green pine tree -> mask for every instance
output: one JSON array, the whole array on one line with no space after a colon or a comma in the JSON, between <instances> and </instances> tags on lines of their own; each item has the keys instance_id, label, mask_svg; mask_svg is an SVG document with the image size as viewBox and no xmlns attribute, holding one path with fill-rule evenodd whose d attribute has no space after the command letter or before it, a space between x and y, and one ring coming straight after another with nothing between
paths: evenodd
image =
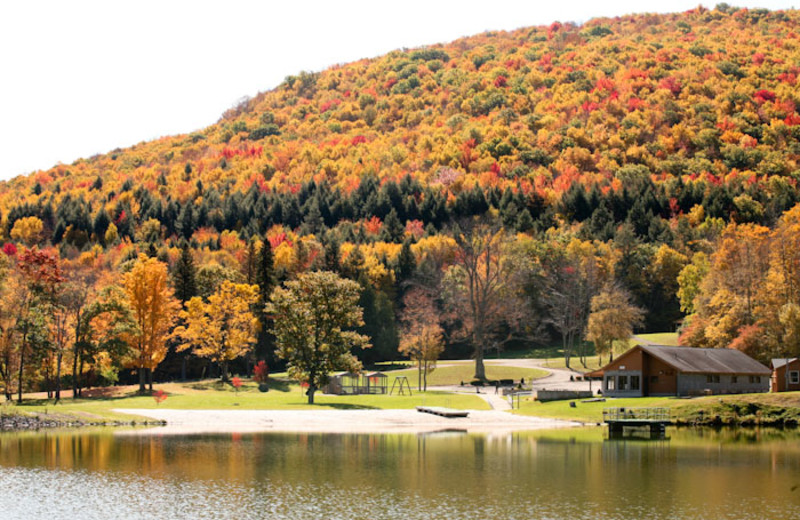
<instances>
[{"instance_id":1,"label":"green pine tree","mask_svg":"<svg viewBox=\"0 0 800 520\"><path fill-rule=\"evenodd\" d=\"M399 285L404 281L410 278L416 268L416 260L411 248L411 240L405 240L398 256L395 268L395 276L397 284Z\"/></svg>"},{"instance_id":2,"label":"green pine tree","mask_svg":"<svg viewBox=\"0 0 800 520\"><path fill-rule=\"evenodd\" d=\"M393 207L384 220L380 236L380 239L386 242L392 242L397 243L403 240L405 228L399 219L396 211Z\"/></svg>"},{"instance_id":3,"label":"green pine tree","mask_svg":"<svg viewBox=\"0 0 800 520\"><path fill-rule=\"evenodd\" d=\"M175 290L175 295L184 305L188 300L197 295L196 274L196 269L192 253L188 243L184 241L182 246L181 255L176 263L172 276Z\"/></svg>"},{"instance_id":4,"label":"green pine tree","mask_svg":"<svg viewBox=\"0 0 800 520\"><path fill-rule=\"evenodd\" d=\"M259 289L259 297L256 306L256 315L262 325L259 332L255 349L256 360L266 360L268 364L273 362L274 344L274 338L270 332L272 324L266 313L266 306L277 283L277 279L275 271L273 251L269 240L265 238L258 252L255 269L255 282Z\"/></svg>"}]
</instances>

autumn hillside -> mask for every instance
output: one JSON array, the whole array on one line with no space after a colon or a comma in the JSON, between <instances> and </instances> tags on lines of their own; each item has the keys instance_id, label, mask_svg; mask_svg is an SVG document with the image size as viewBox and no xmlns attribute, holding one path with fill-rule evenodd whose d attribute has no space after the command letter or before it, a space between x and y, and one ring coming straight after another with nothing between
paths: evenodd
<instances>
[{"instance_id":1,"label":"autumn hillside","mask_svg":"<svg viewBox=\"0 0 800 520\"><path fill-rule=\"evenodd\" d=\"M444 270L457 259L453 223L477 217L501 225L538 275L520 283L537 318L522 336L514 323L494 324L493 335L515 341L486 341L487 346L513 345L526 341L580 343L586 334L591 297L614 281L644 313L636 329L667 332L682 324L691 328L686 342L723 347L749 333L747 349L768 357L758 341L780 342L786 330L766 333L758 320L773 321L796 294L769 307L750 292L737 296L736 289L765 286L762 279L770 271L775 233L791 233L792 221L781 217L800 200L800 95L796 87L800 70L800 13L720 7L665 15L644 14L489 33L288 77L281 85L229 109L216 123L197 133L162 138L0 183L3 240L16 246L55 246L63 259L89 258L112 273L141 252L160 258L174 271L184 239L191 247L197 267L215 266L204 276L206 297L221 278L252 281L254 253L265 239L271 245L279 282L309 269L330 268L363 284L366 332L376 346L373 358L396 357L406 281L424 279L413 270L429 260L443 269L426 283L441 283ZM741 244L740 232L757 242L763 264L730 282L729 293L711 301L725 282L720 247ZM441 313L448 350L475 340L454 333L469 326L446 301L446 286L434 303ZM571 317L558 315L568 304L581 308ZM566 302L568 294L579 294L580 302ZM414 258L402 256L404 242ZM546 300L557 292L565 301ZM683 324L686 314L700 317Z\"/></svg>"}]
</instances>

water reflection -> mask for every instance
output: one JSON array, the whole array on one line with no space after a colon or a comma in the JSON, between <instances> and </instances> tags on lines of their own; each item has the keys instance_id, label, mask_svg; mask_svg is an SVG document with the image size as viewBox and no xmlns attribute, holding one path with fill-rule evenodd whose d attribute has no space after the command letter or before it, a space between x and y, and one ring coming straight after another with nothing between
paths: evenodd
<instances>
[{"instance_id":1,"label":"water reflection","mask_svg":"<svg viewBox=\"0 0 800 520\"><path fill-rule=\"evenodd\" d=\"M246 515L257 518L486 518L800 518L796 505L800 500L800 464L800 437L794 432L771 430L670 430L670 441L643 442L629 441L604 442L605 432L602 428L521 433L493 437L453 432L419 435L264 434L171 436L149 435L118 435L116 431L0 434L0 508L5 518L80 517L240 518Z\"/></svg>"}]
</instances>

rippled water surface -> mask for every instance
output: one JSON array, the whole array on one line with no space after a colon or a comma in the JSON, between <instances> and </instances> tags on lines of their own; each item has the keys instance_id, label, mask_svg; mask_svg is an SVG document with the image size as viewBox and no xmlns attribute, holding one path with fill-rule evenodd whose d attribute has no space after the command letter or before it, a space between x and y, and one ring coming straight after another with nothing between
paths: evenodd
<instances>
[{"instance_id":1,"label":"rippled water surface","mask_svg":"<svg viewBox=\"0 0 800 520\"><path fill-rule=\"evenodd\" d=\"M800 436L795 432L765 431L669 431L669 441L605 440L603 429L516 433L498 437L450 432L428 435L357 435L279 434L161 436L157 433L124 435L120 431L0 434L0 518L107 519L163 518L404 519L498 519L763 518L800 519Z\"/></svg>"}]
</instances>

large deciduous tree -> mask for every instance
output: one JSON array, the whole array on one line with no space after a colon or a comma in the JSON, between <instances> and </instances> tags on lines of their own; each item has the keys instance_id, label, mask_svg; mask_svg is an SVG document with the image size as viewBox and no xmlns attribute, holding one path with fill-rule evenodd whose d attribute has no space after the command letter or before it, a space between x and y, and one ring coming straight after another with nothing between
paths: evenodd
<instances>
[{"instance_id":1,"label":"large deciduous tree","mask_svg":"<svg viewBox=\"0 0 800 520\"><path fill-rule=\"evenodd\" d=\"M358 305L360 286L355 282L343 279L331 272L321 271L301 274L297 278L274 290L267 311L275 322L272 331L276 338L278 357L287 360L289 375L308 385L307 395L309 404L314 404L314 393L326 383L331 372L337 370L359 371L362 365L351 353L351 349L358 347L365 348L368 344L367 338L350 329L362 325L362 311Z\"/></svg>"},{"instance_id":2,"label":"large deciduous tree","mask_svg":"<svg viewBox=\"0 0 800 520\"><path fill-rule=\"evenodd\" d=\"M31 341L44 327L44 307L48 307L52 304L60 286L65 281L57 253L52 250L40 250L35 247L31 249L23 248L17 256L17 268L19 276L16 280L14 294L16 314L16 327L20 336L18 347L18 402L22 400L26 356L34 355L41 356L32 350L34 346L46 347L47 343L43 341Z\"/></svg>"},{"instance_id":3,"label":"large deciduous tree","mask_svg":"<svg viewBox=\"0 0 800 520\"><path fill-rule=\"evenodd\" d=\"M715 250L703 270L692 270L692 265L685 267L680 276L682 297L689 305L684 306L695 312L688 319L680 340L695 346L728 347L737 348L765 362L774 357L794 357L800 354L800 251L800 205L785 213L774 230L752 224L730 224L725 228Z\"/></svg>"},{"instance_id":4,"label":"large deciduous tree","mask_svg":"<svg viewBox=\"0 0 800 520\"><path fill-rule=\"evenodd\" d=\"M540 253L546 274L542 298L542 302L547 312L546 322L561 335L563 352L566 368L570 368L570 361L585 334L592 298L598 291L603 279L609 277L610 267L592 243L573 239L567 245L551 244ZM584 349L578 349L582 364L586 366Z\"/></svg>"},{"instance_id":5,"label":"large deciduous tree","mask_svg":"<svg viewBox=\"0 0 800 520\"><path fill-rule=\"evenodd\" d=\"M130 364L139 371L139 391L144 393L146 381L152 391L152 373L155 368L164 358L167 352L166 339L181 307L168 284L167 264L140 254L132 269L123 276L123 285L128 298L128 302L138 327L136 331L128 336L128 342L131 352Z\"/></svg>"},{"instance_id":6,"label":"large deciduous tree","mask_svg":"<svg viewBox=\"0 0 800 520\"><path fill-rule=\"evenodd\" d=\"M78 322L75 328L75 342L73 366L73 380L74 397L80 397L84 381L83 376L87 367L103 374L107 381L114 380L123 361L130 358L129 339L139 334L139 327L129 303L128 294L121 288L114 285L108 285L95 294L77 315Z\"/></svg>"},{"instance_id":7,"label":"large deciduous tree","mask_svg":"<svg viewBox=\"0 0 800 520\"><path fill-rule=\"evenodd\" d=\"M444 350L443 331L439 323L439 316L431 297L421 288L415 287L406 292L403 298L404 308L401 319L403 326L403 333L398 350L416 363L418 370L418 389L427 390L427 375L435 369L437 360Z\"/></svg>"},{"instance_id":8,"label":"large deciduous tree","mask_svg":"<svg viewBox=\"0 0 800 520\"><path fill-rule=\"evenodd\" d=\"M607 352L613 362L613 343L617 341L627 344L635 326L642 325L644 311L630 302L630 294L618 285L612 283L606 285L599 293L591 298L591 312L588 317L586 339L594 343L596 351L600 358Z\"/></svg>"},{"instance_id":9,"label":"large deciduous tree","mask_svg":"<svg viewBox=\"0 0 800 520\"><path fill-rule=\"evenodd\" d=\"M207 303L199 297L194 297L187 303L186 310L181 312L180 317L186 324L175 329L174 335L185 342L178 347L179 352L191 348L193 353L199 357L206 358L219 365L222 381L228 382L228 363L246 354L256 341L257 319L250 308L258 300L258 289L256 285L236 284L225 280L208 299Z\"/></svg>"},{"instance_id":10,"label":"large deciduous tree","mask_svg":"<svg viewBox=\"0 0 800 520\"><path fill-rule=\"evenodd\" d=\"M766 331L764 320L768 311L765 307L765 275L770 271L770 232L767 228L751 224L730 224L724 231L710 260L707 273L699 284L692 303L696 314L692 315L680 339L694 346L707 346L721 348L746 345L749 354L765 360L769 357L768 338L762 334L763 341L753 341L757 331ZM684 278L682 288L689 288L691 283ZM736 339L746 331L745 337L737 343ZM777 311L773 321L778 322ZM753 351L755 345L761 346Z\"/></svg>"},{"instance_id":11,"label":"large deciduous tree","mask_svg":"<svg viewBox=\"0 0 800 520\"><path fill-rule=\"evenodd\" d=\"M526 256L512 254L508 238L504 230L471 220L463 222L454 229L454 238L457 246L453 265L448 269L443 281L445 298L451 319L457 325L456 336L472 344L475 363L475 379L485 380L484 354L488 347L498 348L515 337L516 333L524 331L530 307L525 298L524 288L531 270L530 259Z\"/></svg>"}]
</instances>

